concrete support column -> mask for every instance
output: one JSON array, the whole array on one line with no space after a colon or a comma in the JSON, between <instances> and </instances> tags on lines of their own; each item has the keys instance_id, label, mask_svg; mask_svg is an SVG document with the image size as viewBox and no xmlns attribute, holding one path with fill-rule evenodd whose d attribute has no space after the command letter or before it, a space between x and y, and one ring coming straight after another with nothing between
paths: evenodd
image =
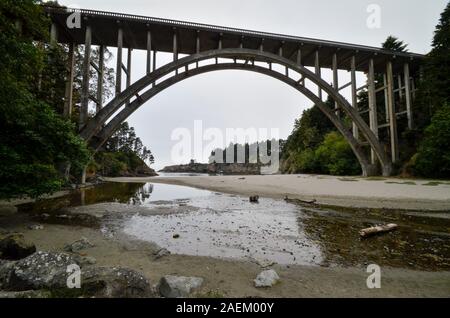
<instances>
[{"instance_id":1,"label":"concrete support column","mask_svg":"<svg viewBox=\"0 0 450 318\"><path fill-rule=\"evenodd\" d=\"M199 54L201 50L200 37L200 32L201 31L197 30L196 43L196 54ZM199 66L199 64L197 61L196 63L196 68L200 67Z\"/></svg>"},{"instance_id":2,"label":"concrete support column","mask_svg":"<svg viewBox=\"0 0 450 318\"><path fill-rule=\"evenodd\" d=\"M155 50L154 48L153 55L153 66L152 71L155 71L157 66L156 60L157 54L156 48ZM155 83L154 81L152 86L155 87Z\"/></svg>"},{"instance_id":3,"label":"concrete support column","mask_svg":"<svg viewBox=\"0 0 450 318\"><path fill-rule=\"evenodd\" d=\"M378 139L378 122L377 115L376 92L375 81L374 64L374 60L370 59L369 63L368 82L368 90L369 112L369 120L370 128ZM376 155L372 148L371 150L371 160L372 164L376 164Z\"/></svg>"},{"instance_id":4,"label":"concrete support column","mask_svg":"<svg viewBox=\"0 0 450 318\"><path fill-rule=\"evenodd\" d=\"M55 23L53 23L51 24L50 37L50 41L51 45L55 45L57 44L58 36L57 27Z\"/></svg>"},{"instance_id":5,"label":"concrete support column","mask_svg":"<svg viewBox=\"0 0 450 318\"><path fill-rule=\"evenodd\" d=\"M75 45L76 44L73 43L69 44L69 49L67 65L68 69L67 76L65 92L65 101L63 115L66 118L70 118L72 113L73 95L74 70L75 62Z\"/></svg>"},{"instance_id":6,"label":"concrete support column","mask_svg":"<svg viewBox=\"0 0 450 318\"><path fill-rule=\"evenodd\" d=\"M132 48L128 48L127 65L126 89L127 88L129 88L131 84L131 76L132 58L132 53L133 49ZM128 100L126 104L128 107L130 103L130 100Z\"/></svg>"},{"instance_id":7,"label":"concrete support column","mask_svg":"<svg viewBox=\"0 0 450 318\"><path fill-rule=\"evenodd\" d=\"M301 48L298 48L297 53L297 59L296 61L297 65L302 65L302 53Z\"/></svg>"},{"instance_id":8,"label":"concrete support column","mask_svg":"<svg viewBox=\"0 0 450 318\"><path fill-rule=\"evenodd\" d=\"M389 114L388 97L387 81L387 77L385 73L383 76L384 93L385 109L385 119L386 123L389 123Z\"/></svg>"},{"instance_id":9,"label":"concrete support column","mask_svg":"<svg viewBox=\"0 0 450 318\"><path fill-rule=\"evenodd\" d=\"M264 51L264 41L266 40L262 39L260 44L259 51L262 52Z\"/></svg>"},{"instance_id":10,"label":"concrete support column","mask_svg":"<svg viewBox=\"0 0 450 318\"><path fill-rule=\"evenodd\" d=\"M147 74L149 74L151 73L152 57L152 36L150 31L147 31L147 51L146 66L146 70Z\"/></svg>"},{"instance_id":11,"label":"concrete support column","mask_svg":"<svg viewBox=\"0 0 450 318\"><path fill-rule=\"evenodd\" d=\"M315 74L319 76L320 78L321 74L320 61L319 55L319 51L317 49L315 52ZM318 90L318 96L320 100L323 100L322 94L322 90L319 85Z\"/></svg>"},{"instance_id":12,"label":"concrete support column","mask_svg":"<svg viewBox=\"0 0 450 318\"><path fill-rule=\"evenodd\" d=\"M104 91L103 87L104 81L104 52L105 48L102 44L99 48L99 56L98 67L99 71L98 73L97 92L97 107L96 109L97 113L102 109L103 105L103 91Z\"/></svg>"},{"instance_id":13,"label":"concrete support column","mask_svg":"<svg viewBox=\"0 0 450 318\"><path fill-rule=\"evenodd\" d=\"M122 60L123 40L123 32L122 28L119 28L118 31L117 52L116 74L116 89L115 91L116 95L120 94L122 89L121 90L122 82Z\"/></svg>"},{"instance_id":14,"label":"concrete support column","mask_svg":"<svg viewBox=\"0 0 450 318\"><path fill-rule=\"evenodd\" d=\"M405 91L406 105L407 111L408 127L411 131L413 129L414 125L413 115L412 110L411 91L410 82L410 73L409 64L405 62L404 67L404 73Z\"/></svg>"},{"instance_id":15,"label":"concrete support column","mask_svg":"<svg viewBox=\"0 0 450 318\"><path fill-rule=\"evenodd\" d=\"M352 105L355 110L358 110L357 97L357 93L356 72L356 57L352 55L351 62L351 87L352 101ZM352 128L353 130L353 135L356 140L359 140L359 131L357 125L353 122Z\"/></svg>"},{"instance_id":16,"label":"concrete support column","mask_svg":"<svg viewBox=\"0 0 450 318\"><path fill-rule=\"evenodd\" d=\"M391 146L391 150L392 162L395 163L398 161L399 157L398 142L397 127L396 114L394 94L394 82L392 62L388 60L387 65L386 73L387 79L387 92L388 100L389 118L390 130Z\"/></svg>"},{"instance_id":17,"label":"concrete support column","mask_svg":"<svg viewBox=\"0 0 450 318\"><path fill-rule=\"evenodd\" d=\"M241 36L240 44L240 48L243 49L244 47L243 40L244 42L244 36Z\"/></svg>"},{"instance_id":18,"label":"concrete support column","mask_svg":"<svg viewBox=\"0 0 450 318\"><path fill-rule=\"evenodd\" d=\"M178 59L178 41L177 37L176 28L174 28L173 31L173 61L179 60Z\"/></svg>"},{"instance_id":19,"label":"concrete support column","mask_svg":"<svg viewBox=\"0 0 450 318\"><path fill-rule=\"evenodd\" d=\"M81 103L81 107L80 112L79 125L80 129L86 124L88 115L89 95L89 78L91 58L91 51L92 33L90 25L86 26L85 41L85 47L83 67L82 74L82 80Z\"/></svg>"},{"instance_id":20,"label":"concrete support column","mask_svg":"<svg viewBox=\"0 0 450 318\"><path fill-rule=\"evenodd\" d=\"M332 62L333 80L333 86L337 91L339 88L338 74L337 57L337 53L334 53L332 57ZM335 110L336 116L340 117L339 116L340 114L339 111L339 106L337 102L335 102Z\"/></svg>"},{"instance_id":21,"label":"concrete support column","mask_svg":"<svg viewBox=\"0 0 450 318\"><path fill-rule=\"evenodd\" d=\"M399 98L401 102L403 99L403 90L402 79L401 75L399 75L397 76L398 84L398 88Z\"/></svg>"}]
</instances>

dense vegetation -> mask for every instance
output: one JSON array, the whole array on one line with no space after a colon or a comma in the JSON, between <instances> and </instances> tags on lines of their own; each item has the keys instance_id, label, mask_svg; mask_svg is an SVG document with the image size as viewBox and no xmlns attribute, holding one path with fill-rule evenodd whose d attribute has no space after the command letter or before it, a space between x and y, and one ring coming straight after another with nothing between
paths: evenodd
<instances>
[{"instance_id":1,"label":"dense vegetation","mask_svg":"<svg viewBox=\"0 0 450 318\"><path fill-rule=\"evenodd\" d=\"M147 167L146 163L153 164L154 162L154 157L151 151L144 146L140 138L136 136L134 128L129 126L127 122L124 122L116 133L106 142L104 150L97 153L94 158L95 159L89 168L90 172L92 173L96 171L103 176L109 176L113 177L131 175L151 175L154 173Z\"/></svg>"},{"instance_id":2,"label":"dense vegetation","mask_svg":"<svg viewBox=\"0 0 450 318\"><path fill-rule=\"evenodd\" d=\"M90 161L92 155L84 141L78 137L76 124L78 115L78 107L74 107L72 119L63 118L67 57L68 48L60 45L48 46L50 22L39 5L42 1L34 0L1 0L0 5L0 106L0 199L28 196L35 197L59 190L63 185L80 176L82 170ZM115 160L124 163L126 171L129 164L137 166L136 161L144 162L139 158L147 160L150 155L147 149L143 155L142 143L133 135L135 146L125 156L117 154ZM82 59L82 47L77 47L77 56L74 95L74 106L79 103ZM114 83L111 69L106 68L105 85L106 99ZM104 170L101 164L95 162L90 165ZM94 96L96 87L92 84L91 91ZM122 151L109 149L108 153ZM94 50L94 60L98 53ZM96 74L92 72L94 82ZM106 58L111 56L107 51Z\"/></svg>"},{"instance_id":3,"label":"dense vegetation","mask_svg":"<svg viewBox=\"0 0 450 318\"><path fill-rule=\"evenodd\" d=\"M73 170L78 170L89 161L89 153L84 142L77 135L75 125L59 116L57 111L62 108L63 101L59 89L55 83L60 83L60 73L56 70L64 63L61 59L62 53L57 49L52 49L45 45L37 44L34 40L39 39L47 43L49 22L34 0L15 1L11 0L2 0L0 4L0 125L1 129L0 140L0 198L9 198L25 195L36 196L58 190L64 182L61 172L69 163Z\"/></svg>"}]
</instances>

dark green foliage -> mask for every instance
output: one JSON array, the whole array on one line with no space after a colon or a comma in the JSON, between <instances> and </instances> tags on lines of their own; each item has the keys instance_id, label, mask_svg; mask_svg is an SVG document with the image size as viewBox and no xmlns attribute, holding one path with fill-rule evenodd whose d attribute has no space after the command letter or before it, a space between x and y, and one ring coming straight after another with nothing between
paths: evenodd
<instances>
[{"instance_id":1,"label":"dark green foliage","mask_svg":"<svg viewBox=\"0 0 450 318\"><path fill-rule=\"evenodd\" d=\"M433 117L431 123L425 130L425 135L418 152L413 161L415 161L414 169L419 175L429 177L446 178L450 178L450 103L442 107Z\"/></svg>"},{"instance_id":2,"label":"dark green foliage","mask_svg":"<svg viewBox=\"0 0 450 318\"><path fill-rule=\"evenodd\" d=\"M309 109L304 111L301 118L296 121L293 131L286 142L282 152L282 172L287 173L314 173L344 175L352 175L360 173L360 166L351 148L348 144L344 137L339 134L332 123L316 105ZM335 103L330 98L327 102L328 107L333 108Z\"/></svg>"},{"instance_id":3,"label":"dark green foliage","mask_svg":"<svg viewBox=\"0 0 450 318\"><path fill-rule=\"evenodd\" d=\"M0 199L18 197L27 195L34 197L58 190L64 182L60 172L61 168L70 163L76 169L88 162L89 154L85 144L77 135L74 125L57 114L56 110L60 110L62 98L60 88L55 85L56 73L62 64L60 52L53 51L42 45L36 44L33 39L47 39L49 23L35 0L16 1L2 0L0 4L0 71L0 130ZM16 21L20 21L21 30L16 27ZM54 63L51 67L48 63Z\"/></svg>"},{"instance_id":4,"label":"dark green foliage","mask_svg":"<svg viewBox=\"0 0 450 318\"><path fill-rule=\"evenodd\" d=\"M325 139L315 152L315 157L316 165L321 167L323 173L334 175L357 175L361 173L361 169L359 163L350 146L343 136L337 132L331 132L325 136Z\"/></svg>"},{"instance_id":5,"label":"dark green foliage","mask_svg":"<svg viewBox=\"0 0 450 318\"><path fill-rule=\"evenodd\" d=\"M147 170L146 161L149 165L154 163L154 157L151 151L144 146L140 138L136 136L134 128L129 126L128 122L124 122L117 131L105 144L105 149L99 152L95 156L95 170L104 176L116 177L120 176L137 174L137 171L143 169Z\"/></svg>"},{"instance_id":6,"label":"dark green foliage","mask_svg":"<svg viewBox=\"0 0 450 318\"><path fill-rule=\"evenodd\" d=\"M432 45L432 50L427 56L423 70L423 80L420 81L418 94L414 112L418 113L416 120L419 130L423 130L429 123L431 116L444 105L450 103L450 3L448 3L446 9L442 14L439 24L437 25Z\"/></svg>"},{"instance_id":7,"label":"dark green foliage","mask_svg":"<svg viewBox=\"0 0 450 318\"><path fill-rule=\"evenodd\" d=\"M404 42L393 36L389 36L382 45L383 48L387 50L398 52L405 52L409 51L407 49L408 44L405 44Z\"/></svg>"}]
</instances>

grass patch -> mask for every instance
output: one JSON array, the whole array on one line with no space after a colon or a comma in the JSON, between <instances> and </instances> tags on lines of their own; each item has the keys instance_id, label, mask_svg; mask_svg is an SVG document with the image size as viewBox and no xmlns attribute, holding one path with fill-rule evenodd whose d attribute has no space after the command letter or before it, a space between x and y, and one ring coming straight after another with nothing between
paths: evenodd
<instances>
[{"instance_id":1,"label":"grass patch","mask_svg":"<svg viewBox=\"0 0 450 318\"><path fill-rule=\"evenodd\" d=\"M359 180L352 178L338 178L339 181L348 182L358 182Z\"/></svg>"},{"instance_id":2,"label":"grass patch","mask_svg":"<svg viewBox=\"0 0 450 318\"><path fill-rule=\"evenodd\" d=\"M436 181L433 181L423 184L423 186L434 186L445 185L446 183Z\"/></svg>"},{"instance_id":3,"label":"grass patch","mask_svg":"<svg viewBox=\"0 0 450 318\"><path fill-rule=\"evenodd\" d=\"M369 181L385 181L389 179L383 177L379 177L373 176L375 177L370 177L364 178L364 180Z\"/></svg>"},{"instance_id":4,"label":"grass patch","mask_svg":"<svg viewBox=\"0 0 450 318\"><path fill-rule=\"evenodd\" d=\"M226 298L225 294L218 290L210 290L204 293L199 293L195 295L197 299L198 298L204 298L221 299Z\"/></svg>"},{"instance_id":5,"label":"grass patch","mask_svg":"<svg viewBox=\"0 0 450 318\"><path fill-rule=\"evenodd\" d=\"M401 182L389 181L388 181L384 183L389 184L393 184L408 185L416 185L418 184L412 181Z\"/></svg>"}]
</instances>

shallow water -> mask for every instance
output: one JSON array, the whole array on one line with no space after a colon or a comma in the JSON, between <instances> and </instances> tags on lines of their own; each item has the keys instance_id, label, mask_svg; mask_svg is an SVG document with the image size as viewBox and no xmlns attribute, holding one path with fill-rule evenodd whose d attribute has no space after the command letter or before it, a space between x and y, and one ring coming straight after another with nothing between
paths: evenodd
<instances>
[{"instance_id":1,"label":"shallow water","mask_svg":"<svg viewBox=\"0 0 450 318\"><path fill-rule=\"evenodd\" d=\"M197 255L253 261L262 265L268 265L272 263L329 266L361 266L369 264L434 271L439 270L450 270L450 219L447 213L408 212L358 209L354 210L311 207L301 206L283 201L262 198L258 204L251 204L247 198L180 186L159 184L109 183L98 187L75 192L68 196L54 200L43 201L31 207L34 213L48 213L46 206L65 200L69 206L85 206L86 210L92 209L96 203L119 203L124 213L134 209L130 207L140 206L140 210L119 220L119 230L138 239L155 243L175 254ZM397 223L400 227L398 231L364 240L359 239L359 229L386 223ZM174 213L159 213L162 208ZM110 226L105 222L104 227Z\"/></svg>"}]
</instances>

